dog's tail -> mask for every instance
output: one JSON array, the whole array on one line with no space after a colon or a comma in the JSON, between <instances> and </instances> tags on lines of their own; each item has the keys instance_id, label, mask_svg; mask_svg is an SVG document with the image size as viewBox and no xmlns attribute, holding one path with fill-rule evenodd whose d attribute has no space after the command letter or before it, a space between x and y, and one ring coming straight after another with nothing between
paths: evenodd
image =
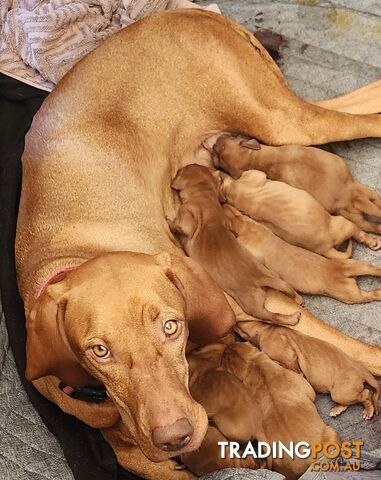
<instances>
[{"instance_id":1,"label":"dog's tail","mask_svg":"<svg viewBox=\"0 0 381 480\"><path fill-rule=\"evenodd\" d=\"M349 239L348 244L348 245L345 251L340 251L335 248L331 248L327 253L329 258L332 258L344 260L349 258L352 256L353 248L353 244L352 239Z\"/></svg>"}]
</instances>

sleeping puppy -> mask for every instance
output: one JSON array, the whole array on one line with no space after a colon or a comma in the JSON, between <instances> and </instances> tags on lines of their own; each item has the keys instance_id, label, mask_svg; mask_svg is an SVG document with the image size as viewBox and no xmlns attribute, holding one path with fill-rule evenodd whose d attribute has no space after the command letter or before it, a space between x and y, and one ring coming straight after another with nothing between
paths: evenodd
<instances>
[{"instance_id":1,"label":"sleeping puppy","mask_svg":"<svg viewBox=\"0 0 381 480\"><path fill-rule=\"evenodd\" d=\"M200 476L216 470L230 467L258 469L260 465L252 456L246 459L228 458L222 459L218 442L230 440L244 443L251 439L256 426L255 413L255 405L249 392L240 380L221 366L222 358L226 349L226 345L219 343L213 343L202 348L191 352L187 357L189 365L189 386L192 397L202 405L206 411L209 419L209 426L205 437L200 447L197 451L181 456L181 460L189 470Z\"/></svg>"},{"instance_id":2,"label":"sleeping puppy","mask_svg":"<svg viewBox=\"0 0 381 480\"><path fill-rule=\"evenodd\" d=\"M270 229L242 214L232 206L225 204L223 208L227 225L236 237L239 243L244 247L261 263L271 270L275 272L297 291L303 293L329 296L348 304L368 302L381 299L381 289L370 291L363 291L357 286L356 276L372 275L381 277L381 268L350 259L330 259L305 249L290 244L274 234Z\"/></svg>"},{"instance_id":3,"label":"sleeping puppy","mask_svg":"<svg viewBox=\"0 0 381 480\"><path fill-rule=\"evenodd\" d=\"M381 218L381 198L377 193L355 181L345 161L339 156L315 147L307 147L295 145L275 147L258 144L256 139L246 139L240 136L221 135L212 148L215 164L236 179L240 177L243 171L254 169L265 172L269 179L282 181L294 187L302 189L308 192L331 214L338 214L350 220L366 232L381 233L381 224L369 221L365 218L365 214Z\"/></svg>"},{"instance_id":4,"label":"sleeping puppy","mask_svg":"<svg viewBox=\"0 0 381 480\"><path fill-rule=\"evenodd\" d=\"M182 203L174 221L168 221L171 231L176 235L185 251L188 255L198 261L203 267L226 292L233 297L248 314L275 323L295 325L299 319L300 313L296 312L290 316L271 312L265 308L266 292L270 288L281 291L301 303L301 298L289 285L268 269L258 262L247 250L240 246L234 236L226 226L222 209L219 203L218 188L220 179L217 173L215 178L209 168L193 164L180 169L171 186L179 192Z\"/></svg>"},{"instance_id":5,"label":"sleeping puppy","mask_svg":"<svg viewBox=\"0 0 381 480\"><path fill-rule=\"evenodd\" d=\"M265 173L258 170L248 170L242 174L238 180L234 180L225 173L220 173L223 180L220 189L222 194L228 202L253 219L263 222L277 235L290 243L307 249L330 258L348 258L351 252L339 252L335 247L340 245L346 240L353 237L358 241L375 250L381 249L381 239L373 238L361 230L352 222L341 216L332 216L306 191L291 186L283 182L268 180Z\"/></svg>"},{"instance_id":6,"label":"sleeping puppy","mask_svg":"<svg viewBox=\"0 0 381 480\"><path fill-rule=\"evenodd\" d=\"M298 373L302 373L311 386L319 393L330 393L332 400L338 404L331 409L330 415L334 417L342 413L351 405L358 403L362 403L364 407L363 414L364 421L372 418L374 414L378 415L378 400L381 392L379 383L365 367L351 358L338 348L328 343L293 330L288 328L280 328L267 325L261 322L248 321L239 323L238 330L243 337L259 347L264 353L284 367ZM374 389L374 394L367 386L363 384L367 384Z\"/></svg>"},{"instance_id":7,"label":"sleeping puppy","mask_svg":"<svg viewBox=\"0 0 381 480\"><path fill-rule=\"evenodd\" d=\"M219 468L226 468L230 466L230 459L220 459L220 451L213 447L212 441L220 441L224 439L241 442L255 440L269 443L282 442L287 446L292 442L339 442L338 434L321 420L314 404L315 394L312 388L302 376L280 366L249 343L236 343L229 345L212 344L191 353L188 357L190 372L190 391L193 397L203 405L210 419L209 435L199 450L182 456L182 460L188 468L199 474ZM299 478L313 461L312 459L290 459L286 454L283 459L268 457L264 463L255 462L250 468L266 467L284 474L288 480ZM253 457L247 456L246 461Z\"/></svg>"}]
</instances>

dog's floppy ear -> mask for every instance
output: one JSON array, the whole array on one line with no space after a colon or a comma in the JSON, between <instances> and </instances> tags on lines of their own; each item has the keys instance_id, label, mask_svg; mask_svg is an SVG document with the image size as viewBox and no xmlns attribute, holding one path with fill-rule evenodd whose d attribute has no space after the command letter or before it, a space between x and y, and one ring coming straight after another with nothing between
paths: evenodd
<instances>
[{"instance_id":1,"label":"dog's floppy ear","mask_svg":"<svg viewBox=\"0 0 381 480\"><path fill-rule=\"evenodd\" d=\"M27 318L26 369L25 376L30 381L49 375L54 375L69 385L74 386L82 386L88 384L93 379L80 365L69 344L65 331L65 312L68 300L65 289L64 278L60 277L59 281L47 287L36 301Z\"/></svg>"},{"instance_id":2,"label":"dog's floppy ear","mask_svg":"<svg viewBox=\"0 0 381 480\"><path fill-rule=\"evenodd\" d=\"M174 221L167 220L171 231L174 234L178 234L183 235L189 238L192 237L197 227L197 222L194 216L190 210L186 207L182 205L179 210L177 215Z\"/></svg>"},{"instance_id":3,"label":"dog's floppy ear","mask_svg":"<svg viewBox=\"0 0 381 480\"><path fill-rule=\"evenodd\" d=\"M166 253L157 255L156 260L163 266L166 275L181 293L185 301L185 314L188 324L190 340L196 344L201 345L217 341L229 333L235 324L235 317L234 313L226 299L222 290L202 267L196 262L188 257L181 257Z\"/></svg>"},{"instance_id":4,"label":"dog's floppy ear","mask_svg":"<svg viewBox=\"0 0 381 480\"><path fill-rule=\"evenodd\" d=\"M223 180L222 181L221 172L218 170L211 170L211 173L215 181L216 186L218 194L218 198L220 203L224 203L226 202L226 198L223 193L221 188Z\"/></svg>"},{"instance_id":5,"label":"dog's floppy ear","mask_svg":"<svg viewBox=\"0 0 381 480\"><path fill-rule=\"evenodd\" d=\"M247 140L243 140L240 142L240 146L242 146L242 147L254 150L259 150L261 149L261 145L260 144L255 138Z\"/></svg>"}]
</instances>

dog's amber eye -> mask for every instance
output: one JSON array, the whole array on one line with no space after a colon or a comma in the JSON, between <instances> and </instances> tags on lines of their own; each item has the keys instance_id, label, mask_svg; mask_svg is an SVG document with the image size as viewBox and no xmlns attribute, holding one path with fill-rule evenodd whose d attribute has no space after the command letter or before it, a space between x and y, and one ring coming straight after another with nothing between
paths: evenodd
<instances>
[{"instance_id":1,"label":"dog's amber eye","mask_svg":"<svg viewBox=\"0 0 381 480\"><path fill-rule=\"evenodd\" d=\"M108 357L110 354L110 352L105 346L101 345L96 345L92 347L92 349L95 355L100 358L108 358Z\"/></svg>"},{"instance_id":2,"label":"dog's amber eye","mask_svg":"<svg viewBox=\"0 0 381 480\"><path fill-rule=\"evenodd\" d=\"M178 328L178 322L174 320L168 320L170 321L166 321L164 325L164 331L166 335L171 336L169 335L173 335L177 332Z\"/></svg>"}]
</instances>

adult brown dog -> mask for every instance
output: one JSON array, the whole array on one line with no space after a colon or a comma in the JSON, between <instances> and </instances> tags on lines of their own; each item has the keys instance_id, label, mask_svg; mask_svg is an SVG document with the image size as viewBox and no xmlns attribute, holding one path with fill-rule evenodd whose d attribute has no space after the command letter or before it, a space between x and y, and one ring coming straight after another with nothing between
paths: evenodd
<instances>
[{"instance_id":1,"label":"adult brown dog","mask_svg":"<svg viewBox=\"0 0 381 480\"><path fill-rule=\"evenodd\" d=\"M194 9L159 13L134 24L112 37L75 66L46 100L35 118L27 136L23 162L23 179L16 244L18 281L28 320L28 379L42 377L34 383L41 393L56 403L65 411L102 430L124 468L149 478L190 478L189 472L177 472L173 460L156 463L149 461L173 457L179 452L155 448L151 434L145 426L139 434L134 427L135 410L127 405L138 404L140 395L146 395L144 385L121 393L115 364L106 376L96 362L89 365L83 343L75 352L71 344L57 340L56 360L63 356L81 364L84 380L105 383L113 400L95 406L72 398L59 389L52 358L33 371L34 337L46 353L50 347L43 322L57 322L57 305L50 296L50 289L60 288L60 282L45 289L36 302L50 304L44 316L33 316L38 292L61 270L83 265L61 280L67 300L66 308L75 323L77 309L91 332L103 316L101 341L106 341L119 324L118 348L130 334L139 342L139 356L129 354L129 341L118 359L128 377L133 369L138 373L148 354L151 366L154 353L152 325L140 328L147 320L147 309L159 307L185 314L184 297L171 279L171 260L160 265L155 255L164 251L183 255L168 227L166 217L174 218L178 203L169 186L179 168L200 158L201 144L208 136L221 131L234 131L256 138L267 144L316 144L369 136L381 137L381 119L378 115L354 116L323 109L304 102L292 93L277 67L257 40L240 26L219 15ZM155 365L150 371L154 381L157 376L163 396L161 403L169 405L167 412L172 421L178 419L179 410L188 409L193 418L198 410L187 390L187 364L179 346L171 352L171 342L162 346L169 351L161 357L160 377ZM368 365L374 372L381 373L381 350L350 339L303 311L298 328L335 343ZM127 250L151 256L126 255L119 263L114 276L109 274L115 267L99 264L94 272L89 260L110 252ZM274 294L268 301L267 308L287 314L299 307L289 298ZM200 440L207 423L200 419L193 432L192 449ZM99 342L95 352L102 355L111 350ZM124 267L129 273L126 282L120 274ZM177 355L178 369L172 371L173 359ZM213 324L210 320L205 327L206 335ZM33 329L40 330L41 335L32 336ZM151 328L149 337L144 336L145 328ZM223 309L223 299L215 300ZM65 381L79 382L74 376ZM163 329L155 331L162 339ZM121 279L110 282L110 277Z\"/></svg>"}]
</instances>

